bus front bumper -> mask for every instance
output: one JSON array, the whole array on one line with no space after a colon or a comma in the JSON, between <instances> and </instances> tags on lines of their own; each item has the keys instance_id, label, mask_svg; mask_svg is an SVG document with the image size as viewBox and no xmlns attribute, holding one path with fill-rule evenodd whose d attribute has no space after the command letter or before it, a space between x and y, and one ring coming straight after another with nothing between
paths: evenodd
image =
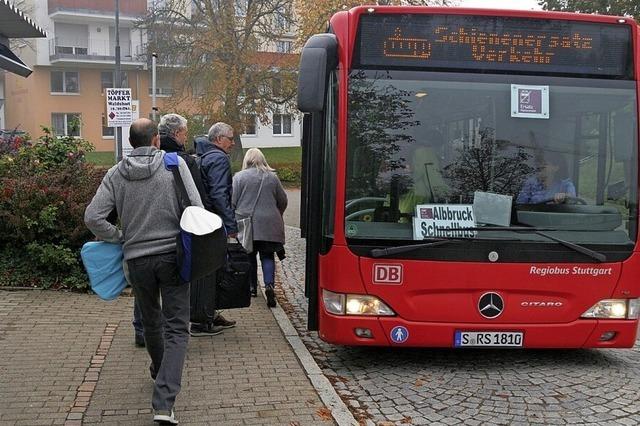
<instances>
[{"instance_id":1,"label":"bus front bumper","mask_svg":"<svg viewBox=\"0 0 640 426\"><path fill-rule=\"evenodd\" d=\"M396 317L335 316L321 310L319 336L326 342L339 345L368 346L442 347L456 347L456 335L461 332L512 333L522 333L522 348L630 348L634 346L638 331L638 320L603 320L581 319L570 323L558 324L511 324L412 322ZM372 337L358 337L364 334Z\"/></svg>"}]
</instances>

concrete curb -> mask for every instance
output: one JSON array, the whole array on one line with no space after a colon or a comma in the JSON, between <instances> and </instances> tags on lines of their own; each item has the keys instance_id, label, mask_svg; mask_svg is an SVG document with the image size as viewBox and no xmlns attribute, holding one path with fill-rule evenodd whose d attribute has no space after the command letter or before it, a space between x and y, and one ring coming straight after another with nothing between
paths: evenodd
<instances>
[{"instance_id":1,"label":"concrete curb","mask_svg":"<svg viewBox=\"0 0 640 426\"><path fill-rule=\"evenodd\" d=\"M357 426L358 423L313 358L296 331L283 309L279 305L271 309L276 321L303 367L312 384L318 393L321 400L330 410L333 418L339 426Z\"/></svg>"}]
</instances>

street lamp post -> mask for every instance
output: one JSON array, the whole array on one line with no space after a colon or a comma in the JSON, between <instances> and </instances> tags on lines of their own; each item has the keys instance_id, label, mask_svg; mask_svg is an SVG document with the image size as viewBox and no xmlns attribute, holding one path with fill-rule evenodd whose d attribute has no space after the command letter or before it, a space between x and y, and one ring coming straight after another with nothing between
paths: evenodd
<instances>
[{"instance_id":1,"label":"street lamp post","mask_svg":"<svg viewBox=\"0 0 640 426\"><path fill-rule=\"evenodd\" d=\"M116 36L115 45L115 87L120 89L121 85L121 65L119 37L119 0L115 0L115 38ZM116 128L116 162L122 161L122 128L118 126Z\"/></svg>"},{"instance_id":2,"label":"street lamp post","mask_svg":"<svg viewBox=\"0 0 640 426\"><path fill-rule=\"evenodd\" d=\"M152 54L152 111L153 121L157 123L157 113L158 109L156 103L156 69L157 55L154 51Z\"/></svg>"}]
</instances>

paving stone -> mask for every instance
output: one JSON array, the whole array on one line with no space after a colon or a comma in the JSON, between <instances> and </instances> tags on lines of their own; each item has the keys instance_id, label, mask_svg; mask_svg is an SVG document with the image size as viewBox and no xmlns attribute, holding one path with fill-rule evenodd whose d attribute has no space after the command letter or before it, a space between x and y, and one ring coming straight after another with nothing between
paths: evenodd
<instances>
[{"instance_id":1,"label":"paving stone","mask_svg":"<svg viewBox=\"0 0 640 426\"><path fill-rule=\"evenodd\" d=\"M399 349L332 346L319 339L316 332L306 332L307 301L304 295L304 240L299 239L299 229L287 227L286 260L281 263L282 280L278 296L286 305L287 313L306 346L327 375L336 373L345 380L336 385L345 401L359 401L361 405L357 412L364 413L376 424L403 424L387 408L396 407L400 415L413 411L412 424L446 424L450 422L463 422L467 424L569 424L602 423L640 424L640 395L637 391L640 374L640 342L631 350L528 350L524 351L478 350L457 351L449 349Z\"/></svg>"},{"instance_id":2,"label":"paving stone","mask_svg":"<svg viewBox=\"0 0 640 426\"><path fill-rule=\"evenodd\" d=\"M121 297L108 304L91 295L48 291L24 291L10 292L0 290L0 308L9 311L8 320L0 319L0 425L31 425L79 422L88 424L127 425L150 425L152 384L148 371L149 358L145 350L133 347L132 301L131 297ZM282 333L264 299L256 298L250 308L225 311L225 317L239 321L237 326L217 336L190 339L183 377L183 386L176 403L176 414L183 424L201 425L206 424L225 425L252 424L289 424L299 419L301 425L334 424L318 414L324 406ZM41 418L47 412L57 414Z\"/></svg>"}]
</instances>

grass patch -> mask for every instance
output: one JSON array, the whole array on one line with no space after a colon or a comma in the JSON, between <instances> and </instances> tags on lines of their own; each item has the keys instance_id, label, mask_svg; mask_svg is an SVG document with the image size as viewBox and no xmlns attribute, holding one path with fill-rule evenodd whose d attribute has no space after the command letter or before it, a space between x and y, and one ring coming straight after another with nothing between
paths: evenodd
<instances>
[{"instance_id":1,"label":"grass patch","mask_svg":"<svg viewBox=\"0 0 640 426\"><path fill-rule=\"evenodd\" d=\"M110 167L115 164L115 156L114 152L109 151L105 152L97 152L89 152L85 154L87 159L89 162L99 166L105 166Z\"/></svg>"},{"instance_id":2,"label":"grass patch","mask_svg":"<svg viewBox=\"0 0 640 426\"><path fill-rule=\"evenodd\" d=\"M269 164L274 163L301 163L301 156L302 154L301 147L282 147L278 148L261 148L261 150L265 156ZM246 152L246 148L244 151Z\"/></svg>"},{"instance_id":3,"label":"grass patch","mask_svg":"<svg viewBox=\"0 0 640 426\"><path fill-rule=\"evenodd\" d=\"M301 185L300 184L301 157L302 153L301 147L280 147L276 148L260 148L265 156L269 164L276 169L277 173L283 184L294 187ZM115 157L113 152L89 152L85 154L88 161L98 166L109 167L115 165ZM232 162L232 169L234 173L241 169L242 159ZM247 147L242 150L246 153Z\"/></svg>"},{"instance_id":4,"label":"grass patch","mask_svg":"<svg viewBox=\"0 0 640 426\"><path fill-rule=\"evenodd\" d=\"M301 147L281 147L277 148L261 148L261 150L265 156L269 164L297 163L301 163ZM109 151L110 152L92 152L86 153L87 160L94 164L104 166L111 166L115 164L115 157L114 153ZM248 148L242 149L245 153L248 149Z\"/></svg>"}]
</instances>

